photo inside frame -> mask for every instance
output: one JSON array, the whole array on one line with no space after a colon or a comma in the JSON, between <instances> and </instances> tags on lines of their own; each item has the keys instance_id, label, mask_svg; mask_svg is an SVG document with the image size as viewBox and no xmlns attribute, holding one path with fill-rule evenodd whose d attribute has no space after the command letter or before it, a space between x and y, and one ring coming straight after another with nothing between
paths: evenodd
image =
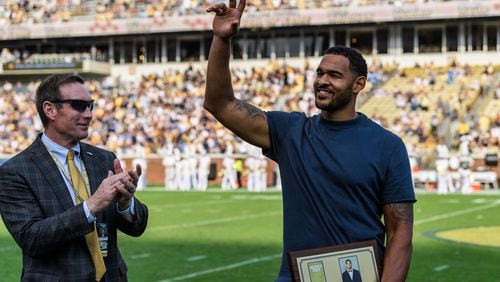
<instances>
[{"instance_id":1,"label":"photo inside frame","mask_svg":"<svg viewBox=\"0 0 500 282\"><path fill-rule=\"evenodd\" d=\"M315 282L344 281L348 276L355 281L365 281L376 282L380 281L376 245L375 241L362 242L331 247L314 249L290 253L290 257L293 261L290 262L293 281L310 282Z\"/></svg>"}]
</instances>

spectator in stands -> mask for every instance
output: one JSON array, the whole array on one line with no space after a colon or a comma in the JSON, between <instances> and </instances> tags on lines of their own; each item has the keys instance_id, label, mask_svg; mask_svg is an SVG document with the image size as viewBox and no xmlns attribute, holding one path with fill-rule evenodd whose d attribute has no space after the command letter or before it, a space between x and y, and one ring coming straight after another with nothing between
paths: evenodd
<instances>
[{"instance_id":1,"label":"spectator in stands","mask_svg":"<svg viewBox=\"0 0 500 282\"><path fill-rule=\"evenodd\" d=\"M92 16L97 21L102 21L106 22L115 19L143 17L153 18L162 23L162 17L199 14L203 12L202 8L216 1L200 0L161 0L138 0L116 1L104 0L100 1L50 0L36 0L24 1L19 0L15 1L7 1L6 5L0 7L0 20L3 18L11 24L33 23L64 22L75 19L82 20L79 16L83 16L83 21ZM415 4L421 2L412 0L400 1L360 0L356 1L348 0L311 0L291 1L269 0L250 0L247 2L249 11L266 13L272 11L287 9L294 10L294 9L331 8L339 7L376 6L390 5L399 6L403 4Z\"/></svg>"},{"instance_id":2,"label":"spectator in stands","mask_svg":"<svg viewBox=\"0 0 500 282\"><path fill-rule=\"evenodd\" d=\"M41 83L36 92L36 105L45 130L35 140L30 147L8 161L0 167L0 212L7 228L22 250L23 256L23 270L21 280L26 281L58 280L65 281L83 280L88 281L127 281L126 267L117 246L117 229L131 236L140 236L145 230L148 216L146 207L133 196L140 172L140 166L136 171L124 172L114 154L81 142L88 134L88 130L92 117L93 101L83 85L83 79L73 74L58 74L49 77ZM108 235L98 238L98 234Z\"/></svg>"},{"instance_id":3,"label":"spectator in stands","mask_svg":"<svg viewBox=\"0 0 500 282\"><path fill-rule=\"evenodd\" d=\"M12 63L17 61L19 59L7 48L2 48L1 55L0 53L1 58L1 62L0 63Z\"/></svg>"},{"instance_id":4,"label":"spectator in stands","mask_svg":"<svg viewBox=\"0 0 500 282\"><path fill-rule=\"evenodd\" d=\"M101 81L88 81L87 86L97 106L93 114L93 131L87 140L90 144L101 145L118 154L132 155L131 147L141 142L147 154L161 153L169 142L184 153L186 144L193 141L184 138L185 135L200 136L208 154L220 153L222 144L217 137L232 134L218 124L214 118L201 108L204 83L204 72L190 68L184 70L176 71L169 69L163 73L144 75L133 81L124 81L116 78L108 77ZM381 85L375 92L380 91L394 96L400 115L391 118L390 111L377 110L369 116L403 138L407 145L417 146L422 160L422 170L434 164L432 147L433 137L444 133L442 121L451 118L451 129L444 131L458 134L458 127L469 128L469 134L473 137L470 146L475 158L482 158L488 149L496 146L498 127L495 122L496 112L486 108L483 112L469 118L461 126L459 121L467 108L458 104L472 105L475 95L467 95L462 102L453 102L457 95L452 89L447 90L445 72L442 72L435 89L446 88L437 92L430 92L425 83L418 86L418 91L423 91L430 99L429 113L433 113L432 119L427 118L425 113L420 107L410 113L407 98L409 87L413 88L414 73L392 90L391 83ZM268 65L247 70L240 67L232 70L235 77L234 89L237 95L263 109L305 112L309 116L318 112L314 104L314 94L305 86L313 80L314 70L307 65L303 69L286 67L294 72L295 82L286 86L280 68L285 66L270 61ZM40 81L33 81L23 84L4 81L0 85L0 154L14 154L28 147L42 127L32 102L35 89ZM242 146L244 142L238 139L235 145L235 153L246 153ZM457 149L458 144L452 144L460 138L451 135L451 149ZM429 70L424 69L421 75L423 80ZM459 82L467 86L467 80ZM478 68L477 72L483 72L483 68ZM303 83L297 83L302 77ZM371 91L367 95L376 95ZM485 84L491 83L492 77Z\"/></svg>"},{"instance_id":5,"label":"spectator in stands","mask_svg":"<svg viewBox=\"0 0 500 282\"><path fill-rule=\"evenodd\" d=\"M213 24L213 40L209 55L204 107L208 110L223 124L243 139L263 149L266 155L280 165L282 179L284 218L284 237L281 270L276 281L290 281L287 252L348 243L375 238L384 254L384 265L392 265L382 273L382 280L404 281L410 263L413 222L413 204L415 200L407 152L401 139L379 126L362 114L355 111L356 95L366 86L367 68L364 58L355 50L347 47L333 47L327 50L317 69L314 83L315 103L321 114L308 117L301 113L265 112L245 101L235 98L229 66L231 39L237 32L246 1L231 1L228 8L223 2L212 6L206 11L215 13ZM346 217L331 216L340 212L350 216ZM384 244L386 235L388 239L386 250ZM380 220L383 212L385 225Z\"/></svg>"}]
</instances>

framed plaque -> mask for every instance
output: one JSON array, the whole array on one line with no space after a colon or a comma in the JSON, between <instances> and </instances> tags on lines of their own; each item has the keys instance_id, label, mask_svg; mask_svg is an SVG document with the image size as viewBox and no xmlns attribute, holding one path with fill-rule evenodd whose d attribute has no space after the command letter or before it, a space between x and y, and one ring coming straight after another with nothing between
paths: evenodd
<instances>
[{"instance_id":1,"label":"framed plaque","mask_svg":"<svg viewBox=\"0 0 500 282\"><path fill-rule=\"evenodd\" d=\"M349 281L380 282L381 264L376 240L369 240L360 242L346 244L305 250L288 253L288 258L292 281L297 282L320 282Z\"/></svg>"}]
</instances>

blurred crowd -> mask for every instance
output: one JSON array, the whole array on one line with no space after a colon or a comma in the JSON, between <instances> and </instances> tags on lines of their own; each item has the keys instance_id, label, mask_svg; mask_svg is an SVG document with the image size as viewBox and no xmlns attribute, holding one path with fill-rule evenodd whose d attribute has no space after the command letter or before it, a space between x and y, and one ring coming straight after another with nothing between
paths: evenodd
<instances>
[{"instance_id":1,"label":"blurred crowd","mask_svg":"<svg viewBox=\"0 0 500 282\"><path fill-rule=\"evenodd\" d=\"M183 70L166 70L162 73L142 76L133 81L124 81L119 78L107 77L101 80L87 80L87 85L96 104L88 142L105 147L121 155L171 154L173 150L183 153L227 153L228 148L235 154L247 154L252 148L227 130L202 108L206 74L204 70L188 66ZM370 116L405 139L409 151L416 151L422 148L434 148L443 140L437 129L446 121L451 134L448 144L451 150L458 149L458 144L452 142L460 136L470 136L470 150L480 153L493 146L497 148L500 135L500 113L473 113L469 108L478 98L474 93L490 92L496 89L483 90L490 84L495 75L488 67L478 77L485 80L481 82L471 78L464 67L453 66L454 78L444 83L457 84L458 92L443 94L437 89L439 82L432 88L430 82L434 68L430 66L418 67L424 70L425 76L408 78L423 85L417 93L413 88L396 90L386 87L392 76L404 76L403 72L392 67L375 64L369 71L369 81L366 92L361 96L392 95L400 113L397 118L386 118L382 112ZM316 72L307 62L300 68L270 62L266 67L242 68L232 68L235 93L240 98L246 100L264 110L302 111L310 115L317 113L311 85ZM0 154L12 155L27 147L42 129L34 104L34 92L40 80L27 83L1 81L0 89ZM434 114L429 120L421 117L430 111ZM497 84L495 100L500 98L500 88Z\"/></svg>"},{"instance_id":2,"label":"blurred crowd","mask_svg":"<svg viewBox=\"0 0 500 282\"><path fill-rule=\"evenodd\" d=\"M500 111L496 106L500 100L500 91L499 74L492 65L471 67L467 65L463 66L453 63L445 67L436 67L431 64L424 66L417 66L408 75L405 70L397 72L393 81L374 91L373 96L390 96L394 102L397 113L388 117L387 113L377 112L373 113L372 118L379 121L383 125L403 138L411 155L420 156L419 162L422 167L431 167L436 157L435 153L439 145L447 146L451 152L464 155L463 140L467 140L467 154L482 158L488 153L497 153L500 139ZM462 145L462 152L458 151Z\"/></svg>"},{"instance_id":3,"label":"blurred crowd","mask_svg":"<svg viewBox=\"0 0 500 282\"><path fill-rule=\"evenodd\" d=\"M204 89L205 72L189 67L182 71L168 70L160 74L145 75L132 82L126 82L110 77L100 81L94 80L87 81L87 86L96 102L91 133L88 140L94 144L103 145L120 154L141 154L160 153L172 147L184 152L193 144L209 153L223 153L229 145L236 148L235 152L245 152L246 147L223 127L208 113L202 108ZM304 95L304 98L287 100L282 94L288 92L293 97L305 92L305 85L311 85L312 69L305 72L293 67L284 67L272 63L267 68L256 68L247 70L233 69L237 95L267 110L279 107L297 108L302 107L311 108L312 94ZM0 86L0 154L13 154L26 147L42 128L34 106L34 91L40 81L35 81L25 84L4 81Z\"/></svg>"},{"instance_id":4,"label":"blurred crowd","mask_svg":"<svg viewBox=\"0 0 500 282\"><path fill-rule=\"evenodd\" d=\"M30 23L64 22L76 19L81 20L105 20L127 18L161 17L175 15L184 15L205 13L207 6L220 2L228 2L223 0L106 0L93 0L89 1L75 0L5 0L4 5L0 6L0 22L13 24ZM449 1L467 1L465 0L342 0L331 0L327 1L313 0L293 0L289 1L279 0L247 0L247 10L262 12L289 9L304 9L338 7L354 7L372 5L392 5L397 6Z\"/></svg>"}]
</instances>

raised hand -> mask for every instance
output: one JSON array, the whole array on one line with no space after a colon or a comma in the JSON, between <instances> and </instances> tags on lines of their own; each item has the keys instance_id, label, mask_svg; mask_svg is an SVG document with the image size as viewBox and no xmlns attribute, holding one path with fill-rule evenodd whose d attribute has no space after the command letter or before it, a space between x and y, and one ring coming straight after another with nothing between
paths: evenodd
<instances>
[{"instance_id":1,"label":"raised hand","mask_svg":"<svg viewBox=\"0 0 500 282\"><path fill-rule=\"evenodd\" d=\"M229 0L229 8L223 3L219 3L208 8L206 12L214 12L215 16L213 22L213 29L214 35L224 39L228 39L233 36L237 33L239 29L240 21L244 9L246 4L246 0L240 0L238 6L236 6L236 0Z\"/></svg>"},{"instance_id":2,"label":"raised hand","mask_svg":"<svg viewBox=\"0 0 500 282\"><path fill-rule=\"evenodd\" d=\"M121 210L125 209L129 206L134 193L137 186L138 180L142 172L142 168L138 163L136 166L136 171L132 170L128 171L128 177L120 179L120 180L124 187L117 187L118 195L117 193L116 197L119 207ZM114 163L114 168L115 174L122 173L124 169L122 168L119 160L115 158Z\"/></svg>"}]
</instances>

